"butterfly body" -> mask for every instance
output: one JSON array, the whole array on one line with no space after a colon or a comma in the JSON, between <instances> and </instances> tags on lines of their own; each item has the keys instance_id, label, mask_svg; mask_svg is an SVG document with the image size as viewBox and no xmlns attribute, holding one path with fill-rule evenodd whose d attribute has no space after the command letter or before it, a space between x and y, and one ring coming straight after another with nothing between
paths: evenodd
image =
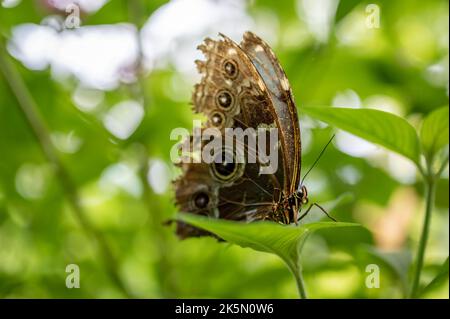
<instances>
[{"instance_id":1,"label":"butterfly body","mask_svg":"<svg viewBox=\"0 0 450 319\"><path fill-rule=\"evenodd\" d=\"M245 133L247 129L264 130L276 129L278 134L275 144L266 143L268 148L277 150L275 158L278 166L274 172L262 173L264 166L262 157L250 155L255 146L250 143L248 137L243 146L246 159L242 162L236 161L238 154L223 147L219 155L220 161L209 162L181 162L182 174L175 182L176 202L181 211L205 215L217 218L252 221L257 220L271 220L285 224L296 223L302 206L308 202L306 188L300 184L301 156L301 139L297 111L290 86L286 76L270 47L262 40L251 32L246 32L242 41L239 45L223 35L221 40L215 41L208 38L199 47L206 57L206 61L196 61L198 70L203 76L200 83L196 85L192 98L194 112L205 114L207 119L201 130L205 132L212 128L226 136L227 127ZM180 237L204 235L206 233L179 222L177 232ZM205 146L205 141L192 138L187 142L193 149L199 143L200 148Z\"/></svg>"}]
</instances>

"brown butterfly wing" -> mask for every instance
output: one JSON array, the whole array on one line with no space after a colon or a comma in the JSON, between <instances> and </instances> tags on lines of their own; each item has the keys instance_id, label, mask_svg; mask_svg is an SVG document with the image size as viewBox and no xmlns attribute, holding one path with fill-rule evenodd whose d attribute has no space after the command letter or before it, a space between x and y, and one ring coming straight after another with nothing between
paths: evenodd
<instances>
[{"instance_id":1,"label":"brown butterfly wing","mask_svg":"<svg viewBox=\"0 0 450 319\"><path fill-rule=\"evenodd\" d=\"M199 70L203 75L201 82L196 85L193 96L194 112L206 114L207 119L204 129L212 127L217 128L223 132L226 127L245 129L249 127L256 129L262 125L272 126L276 123L267 89L259 74L249 58L241 48L231 40L223 36L222 40L216 41L207 38L199 48L206 55L206 61L196 61ZM239 220L248 220L270 218L274 196L286 183L282 152L278 152L280 157L278 169L274 175L259 174L260 163L245 163L239 173L230 180L225 181L215 178L211 164L203 163L181 163L182 175L175 183L176 195L176 201L181 211L202 214L219 218ZM183 237L201 235L205 233L179 222L177 230L178 236ZM196 143L190 140L191 147Z\"/></svg>"},{"instance_id":2,"label":"brown butterfly wing","mask_svg":"<svg viewBox=\"0 0 450 319\"><path fill-rule=\"evenodd\" d=\"M265 84L272 102L273 108L279 129L285 163L287 163L286 168L285 190L288 194L292 194L298 187L300 182L301 158L301 143L300 130L296 106L293 97L292 91L284 71L275 55L269 46L261 39L250 31L244 33L243 41L239 44L250 58L263 80Z\"/></svg>"}]
</instances>

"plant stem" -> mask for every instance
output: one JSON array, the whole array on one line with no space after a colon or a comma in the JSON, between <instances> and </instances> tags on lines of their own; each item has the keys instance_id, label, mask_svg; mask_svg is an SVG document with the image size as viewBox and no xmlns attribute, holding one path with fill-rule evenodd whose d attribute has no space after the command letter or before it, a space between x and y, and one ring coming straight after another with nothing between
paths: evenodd
<instances>
[{"instance_id":1,"label":"plant stem","mask_svg":"<svg viewBox=\"0 0 450 319\"><path fill-rule=\"evenodd\" d=\"M288 267L293 275L295 279L300 299L307 299L307 295L306 292L303 278L302 273L301 266L287 261L285 261Z\"/></svg>"},{"instance_id":2,"label":"plant stem","mask_svg":"<svg viewBox=\"0 0 450 319\"><path fill-rule=\"evenodd\" d=\"M413 281L411 290L410 294L410 298L416 298L419 290L421 273L423 266L426 247L429 235L429 230L431 221L431 217L434 205L436 183L435 178L431 177L431 172L428 172L429 176L424 176L425 180L426 204L425 216L418 248L416 264L413 275Z\"/></svg>"},{"instance_id":3,"label":"plant stem","mask_svg":"<svg viewBox=\"0 0 450 319\"><path fill-rule=\"evenodd\" d=\"M307 299L307 297L304 283L302 274L301 269L298 269L297 273L294 275L295 277L298 290L299 294L301 299Z\"/></svg>"},{"instance_id":4,"label":"plant stem","mask_svg":"<svg viewBox=\"0 0 450 319\"><path fill-rule=\"evenodd\" d=\"M17 100L17 104L25 120L33 134L47 161L51 163L55 169L57 177L66 196L76 218L87 234L93 237L97 244L107 271L116 287L127 297L133 297L120 277L116 260L106 239L90 222L87 217L81 203L77 188L60 159L51 141L49 133L44 121L40 115L37 105L22 78L17 70L9 59L3 44L3 39L0 34L0 72L2 72L6 81Z\"/></svg>"},{"instance_id":5,"label":"plant stem","mask_svg":"<svg viewBox=\"0 0 450 319\"><path fill-rule=\"evenodd\" d=\"M447 154L439 169L437 171L435 175L435 178L438 179L442 176L441 175L448 164L449 158L449 154Z\"/></svg>"}]
</instances>

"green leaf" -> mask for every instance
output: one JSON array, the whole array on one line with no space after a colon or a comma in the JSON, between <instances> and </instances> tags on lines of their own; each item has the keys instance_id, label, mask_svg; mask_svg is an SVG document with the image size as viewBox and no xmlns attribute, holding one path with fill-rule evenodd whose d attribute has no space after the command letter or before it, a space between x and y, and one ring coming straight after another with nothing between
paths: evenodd
<instances>
[{"instance_id":1,"label":"green leaf","mask_svg":"<svg viewBox=\"0 0 450 319\"><path fill-rule=\"evenodd\" d=\"M403 293L406 295L409 288L408 283L408 270L411 264L412 260L411 253L406 250L402 250L393 252L383 251L374 247L367 247L366 252L378 259L383 263L400 282Z\"/></svg>"},{"instance_id":2,"label":"green leaf","mask_svg":"<svg viewBox=\"0 0 450 319\"><path fill-rule=\"evenodd\" d=\"M258 251L275 254L281 258L292 272L297 279L300 270L299 257L301 249L308 235L312 232L321 229L342 227L357 226L359 224L338 222L318 222L301 225L282 225L274 222L264 221L250 223L210 218L192 214L182 213L177 215L178 220L179 220L210 232L231 243L237 244L242 247L248 247Z\"/></svg>"},{"instance_id":3,"label":"green leaf","mask_svg":"<svg viewBox=\"0 0 450 319\"><path fill-rule=\"evenodd\" d=\"M440 268L437 275L436 276L428 285L424 287L420 293L421 297L422 296L433 290L440 285L445 282L448 282L449 278L449 258L448 256L446 260Z\"/></svg>"},{"instance_id":4,"label":"green leaf","mask_svg":"<svg viewBox=\"0 0 450 319\"><path fill-rule=\"evenodd\" d=\"M432 158L440 149L449 143L449 109L447 105L432 112L424 119L420 132L420 137L423 149L428 158Z\"/></svg>"},{"instance_id":5,"label":"green leaf","mask_svg":"<svg viewBox=\"0 0 450 319\"><path fill-rule=\"evenodd\" d=\"M314 118L346 131L368 141L381 145L410 159L418 165L420 157L420 149L418 137L414 128L404 119L393 114L373 109L359 109L331 107L301 107L300 111Z\"/></svg>"}]
</instances>

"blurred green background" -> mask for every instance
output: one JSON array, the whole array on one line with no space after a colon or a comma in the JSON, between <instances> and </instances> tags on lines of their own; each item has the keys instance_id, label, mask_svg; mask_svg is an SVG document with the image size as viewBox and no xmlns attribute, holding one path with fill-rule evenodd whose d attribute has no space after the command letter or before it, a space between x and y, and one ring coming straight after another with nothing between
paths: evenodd
<instances>
[{"instance_id":1,"label":"blurred green background","mask_svg":"<svg viewBox=\"0 0 450 319\"><path fill-rule=\"evenodd\" d=\"M28 124L11 88L15 77L0 75L0 298L167 298L297 298L294 279L277 257L205 238L178 241L171 227L162 223L176 214L170 181L178 174L170 161L169 152L174 143L169 137L173 127L192 128L192 116L189 105L193 84L199 79L193 60L202 56L195 49L205 36L216 37L219 31L239 42L243 31L251 30L267 41L275 51L290 80L298 107L321 105L376 108L400 115L417 127L424 116L435 108L448 104L448 34L448 1L399 0L395 1L324 0L250 1L179 0L175 1L117 0L0 0L1 60L12 61L12 74L17 70L27 86L16 85L20 95L27 96L27 89L34 99L42 130L36 134ZM415 254L424 212L423 190L415 167L408 160L338 130L336 139L308 178L307 184L311 200L326 203L347 192L354 194L354 200L332 212L336 219L360 223L367 228L320 232L310 238L303 253L304 275L310 298L402 298L407 284L409 266ZM449 254L449 167L440 178L422 280L424 285L434 277ZM303 170L309 167L335 130L321 123L300 115L303 144ZM66 289L67 264L77 264L80 268L81 288ZM368 289L365 284L369 263L380 266L380 289ZM449 298L448 278L421 297ZM321 214L312 214L311 219L321 218ZM75 18L79 8L80 26Z\"/></svg>"}]
</instances>

